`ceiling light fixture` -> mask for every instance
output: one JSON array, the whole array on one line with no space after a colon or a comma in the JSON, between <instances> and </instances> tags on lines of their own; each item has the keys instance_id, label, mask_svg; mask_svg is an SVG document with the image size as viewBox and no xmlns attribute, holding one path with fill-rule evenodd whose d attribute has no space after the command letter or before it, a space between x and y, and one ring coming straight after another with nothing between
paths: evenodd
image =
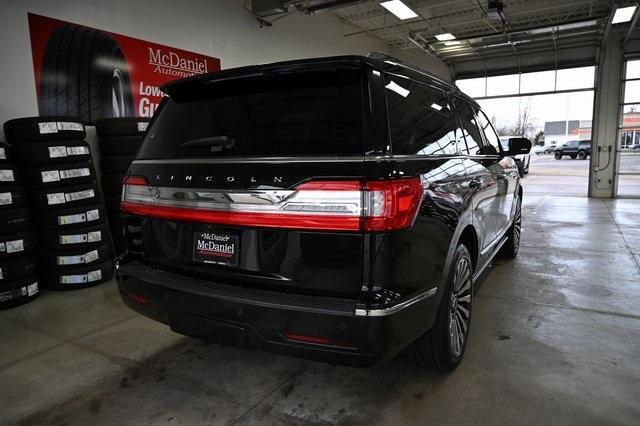
<instances>
[{"instance_id":1,"label":"ceiling light fixture","mask_svg":"<svg viewBox=\"0 0 640 426\"><path fill-rule=\"evenodd\" d=\"M446 46L453 46L460 45L462 42L458 40L453 40L455 41L445 41L444 44Z\"/></svg>"},{"instance_id":2,"label":"ceiling light fixture","mask_svg":"<svg viewBox=\"0 0 640 426\"><path fill-rule=\"evenodd\" d=\"M418 16L416 13L400 0L392 0L388 1L385 1L379 4L393 14L401 20L404 20L414 18Z\"/></svg>"},{"instance_id":3,"label":"ceiling light fixture","mask_svg":"<svg viewBox=\"0 0 640 426\"><path fill-rule=\"evenodd\" d=\"M435 34L435 38L439 41L446 41L453 40L456 38L453 34L449 33L445 33L436 35Z\"/></svg>"},{"instance_id":4,"label":"ceiling light fixture","mask_svg":"<svg viewBox=\"0 0 640 426\"><path fill-rule=\"evenodd\" d=\"M636 12L637 6L633 5L635 6L631 6L619 8L616 9L612 23L613 24L623 23L631 21L635 12Z\"/></svg>"}]
</instances>

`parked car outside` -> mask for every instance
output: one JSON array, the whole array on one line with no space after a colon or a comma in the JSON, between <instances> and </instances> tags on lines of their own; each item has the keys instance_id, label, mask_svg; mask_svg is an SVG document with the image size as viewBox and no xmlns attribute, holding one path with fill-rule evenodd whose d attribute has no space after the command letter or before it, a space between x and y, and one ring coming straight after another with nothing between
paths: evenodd
<instances>
[{"instance_id":1,"label":"parked car outside","mask_svg":"<svg viewBox=\"0 0 640 426\"><path fill-rule=\"evenodd\" d=\"M454 86L425 72L395 62L347 55L230 69L164 84L166 96L124 181L122 204L126 250L117 263L118 284L124 302L139 313L169 325L176 332L230 346L259 349L342 364L364 366L388 360L406 349L416 363L440 370L451 370L461 362L467 345L475 297L474 283L497 254L514 259L520 246L523 190L513 156L528 154L532 142L519 137L508 141L512 151L504 151L493 127L476 102Z\"/></svg>"},{"instance_id":2,"label":"parked car outside","mask_svg":"<svg viewBox=\"0 0 640 426\"><path fill-rule=\"evenodd\" d=\"M545 150L544 149L544 154L550 154L554 153L555 149L557 148L557 144L553 143L555 144L546 145L544 146Z\"/></svg>"},{"instance_id":3,"label":"parked car outside","mask_svg":"<svg viewBox=\"0 0 640 426\"><path fill-rule=\"evenodd\" d=\"M577 159L583 160L591 155L591 140L573 140L575 141L570 141L555 149L554 154L556 160L560 160L564 156L568 156L572 159Z\"/></svg>"},{"instance_id":4,"label":"parked car outside","mask_svg":"<svg viewBox=\"0 0 640 426\"><path fill-rule=\"evenodd\" d=\"M544 154L546 149L544 146L540 145L539 145L532 148L532 152L538 155Z\"/></svg>"},{"instance_id":5,"label":"parked car outside","mask_svg":"<svg viewBox=\"0 0 640 426\"><path fill-rule=\"evenodd\" d=\"M528 152L525 154L518 154L513 157L517 165L520 176L524 176L524 175L529 173L530 159L530 153ZM508 141L512 138L521 138L517 136L501 136L500 139L501 145L504 150L507 151L509 150Z\"/></svg>"},{"instance_id":6,"label":"parked car outside","mask_svg":"<svg viewBox=\"0 0 640 426\"><path fill-rule=\"evenodd\" d=\"M631 145L629 149L632 150L640 150L640 143L636 143L636 144Z\"/></svg>"}]
</instances>

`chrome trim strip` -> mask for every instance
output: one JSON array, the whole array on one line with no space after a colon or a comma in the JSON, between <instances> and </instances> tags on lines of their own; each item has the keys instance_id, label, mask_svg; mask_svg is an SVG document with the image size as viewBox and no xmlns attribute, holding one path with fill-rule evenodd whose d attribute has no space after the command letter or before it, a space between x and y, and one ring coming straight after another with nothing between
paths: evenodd
<instances>
[{"instance_id":1,"label":"chrome trim strip","mask_svg":"<svg viewBox=\"0 0 640 426\"><path fill-rule=\"evenodd\" d=\"M487 258L480 268L478 268L474 274L473 279L474 283L476 282L479 276L483 273L486 268L494 258L496 253L498 252L507 241L509 237L503 236L502 240L499 241L501 242L497 245L492 253L493 255Z\"/></svg>"},{"instance_id":2,"label":"chrome trim strip","mask_svg":"<svg viewBox=\"0 0 640 426\"><path fill-rule=\"evenodd\" d=\"M411 306L425 299L429 298L433 296L437 293L438 288L437 286L420 294L403 302L397 304L390 307L379 309L355 309L355 316L363 316L374 317L387 316L395 313L401 310Z\"/></svg>"},{"instance_id":3,"label":"chrome trim strip","mask_svg":"<svg viewBox=\"0 0 640 426\"><path fill-rule=\"evenodd\" d=\"M351 155L349 156L301 156L295 157L291 156L277 157L235 157L213 158L173 159L142 159L134 160L132 164L136 165L155 164L214 164L237 163L275 163L273 164L288 163L341 162L368 162L391 161L395 160L400 161L426 160L435 159L442 160L442 159L477 158L485 158L480 156L471 157L463 155L370 155Z\"/></svg>"}]
</instances>

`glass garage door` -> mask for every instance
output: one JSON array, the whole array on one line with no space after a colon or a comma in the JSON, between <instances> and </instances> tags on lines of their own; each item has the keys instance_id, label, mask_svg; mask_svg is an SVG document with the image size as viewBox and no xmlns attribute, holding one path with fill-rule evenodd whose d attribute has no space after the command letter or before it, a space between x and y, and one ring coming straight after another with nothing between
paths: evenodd
<instances>
[{"instance_id":1,"label":"glass garage door","mask_svg":"<svg viewBox=\"0 0 640 426\"><path fill-rule=\"evenodd\" d=\"M640 57L625 61L625 67L623 78L617 150L617 195L623 197L640 197Z\"/></svg>"}]
</instances>

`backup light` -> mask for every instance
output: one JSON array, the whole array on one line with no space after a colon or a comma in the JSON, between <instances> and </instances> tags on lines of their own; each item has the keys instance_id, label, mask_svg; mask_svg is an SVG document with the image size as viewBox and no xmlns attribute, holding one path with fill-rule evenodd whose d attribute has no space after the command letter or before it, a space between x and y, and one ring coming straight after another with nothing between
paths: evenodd
<instances>
[{"instance_id":1,"label":"backup light","mask_svg":"<svg viewBox=\"0 0 640 426\"><path fill-rule=\"evenodd\" d=\"M389 11L401 20L404 20L414 18L418 16L416 13L400 0L393 0L389 1L385 1L379 4Z\"/></svg>"},{"instance_id":2,"label":"backup light","mask_svg":"<svg viewBox=\"0 0 640 426\"><path fill-rule=\"evenodd\" d=\"M637 6L633 5L633 6L624 7L616 9L612 23L613 24L623 23L631 21L635 12L636 12Z\"/></svg>"}]
</instances>

